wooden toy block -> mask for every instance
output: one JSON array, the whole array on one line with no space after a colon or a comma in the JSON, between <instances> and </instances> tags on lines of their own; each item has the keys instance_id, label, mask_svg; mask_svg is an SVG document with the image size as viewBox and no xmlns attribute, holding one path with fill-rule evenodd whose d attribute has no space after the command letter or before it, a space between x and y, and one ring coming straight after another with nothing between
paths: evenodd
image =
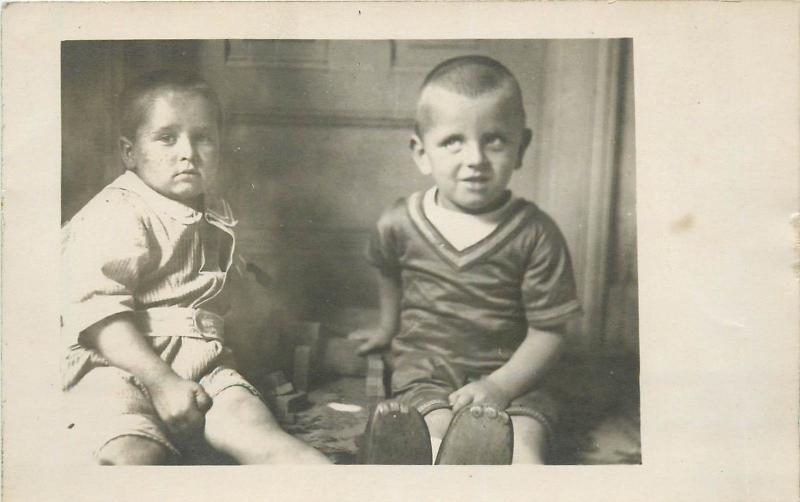
<instances>
[{"instance_id":1,"label":"wooden toy block","mask_svg":"<svg viewBox=\"0 0 800 502\"><path fill-rule=\"evenodd\" d=\"M367 369L366 373L367 377L371 377L383 378L385 371L385 366L381 354L371 354L367 356Z\"/></svg>"},{"instance_id":2,"label":"wooden toy block","mask_svg":"<svg viewBox=\"0 0 800 502\"><path fill-rule=\"evenodd\" d=\"M289 395L283 396L277 396L273 394L267 394L263 396L269 404L269 407L278 421L284 424L294 424L296 421L296 413L288 410L293 409L297 409L303 401L295 401L294 403ZM301 393L294 393L295 395L299 395ZM305 398L305 393L301 395Z\"/></svg>"},{"instance_id":3,"label":"wooden toy block","mask_svg":"<svg viewBox=\"0 0 800 502\"><path fill-rule=\"evenodd\" d=\"M367 364L364 357L357 355L356 351L362 342L358 340L354 340L341 337L327 337L323 339L322 356L322 366L323 370L329 373L345 376L365 376Z\"/></svg>"},{"instance_id":4,"label":"wooden toy block","mask_svg":"<svg viewBox=\"0 0 800 502\"><path fill-rule=\"evenodd\" d=\"M274 389L288 382L283 371L276 371L268 374L265 378L265 383L269 388Z\"/></svg>"},{"instance_id":5,"label":"wooden toy block","mask_svg":"<svg viewBox=\"0 0 800 502\"><path fill-rule=\"evenodd\" d=\"M383 376L385 367L381 354L372 354L367 356L367 375L378 375Z\"/></svg>"},{"instance_id":6,"label":"wooden toy block","mask_svg":"<svg viewBox=\"0 0 800 502\"><path fill-rule=\"evenodd\" d=\"M287 395L295 392L295 389L291 382L287 382L273 389L276 395Z\"/></svg>"},{"instance_id":7,"label":"wooden toy block","mask_svg":"<svg viewBox=\"0 0 800 502\"><path fill-rule=\"evenodd\" d=\"M306 392L309 388L310 377L309 372L311 365L311 347L304 345L295 347L294 355L293 378L294 387L299 391Z\"/></svg>"},{"instance_id":8,"label":"wooden toy block","mask_svg":"<svg viewBox=\"0 0 800 502\"><path fill-rule=\"evenodd\" d=\"M367 385L383 385L384 381L383 375L368 375L365 380Z\"/></svg>"},{"instance_id":9,"label":"wooden toy block","mask_svg":"<svg viewBox=\"0 0 800 502\"><path fill-rule=\"evenodd\" d=\"M284 395L289 394L295 391L294 387L291 382L287 381L286 377L282 371L278 371L268 374L264 379L264 384L268 391L278 395Z\"/></svg>"},{"instance_id":10,"label":"wooden toy block","mask_svg":"<svg viewBox=\"0 0 800 502\"><path fill-rule=\"evenodd\" d=\"M277 402L274 402L274 406L271 407L274 412L276 418L280 423L287 424L294 424L296 421L296 414L289 412L283 407L279 406Z\"/></svg>"},{"instance_id":11,"label":"wooden toy block","mask_svg":"<svg viewBox=\"0 0 800 502\"><path fill-rule=\"evenodd\" d=\"M275 413L275 417L280 423L285 424L292 424L296 423L296 414L284 411L279 408L276 408Z\"/></svg>"},{"instance_id":12,"label":"wooden toy block","mask_svg":"<svg viewBox=\"0 0 800 502\"><path fill-rule=\"evenodd\" d=\"M287 413L282 415L278 419L280 423L287 424L295 424L296 422L296 414L294 413Z\"/></svg>"},{"instance_id":13,"label":"wooden toy block","mask_svg":"<svg viewBox=\"0 0 800 502\"><path fill-rule=\"evenodd\" d=\"M365 382L367 387L370 388L383 388L384 386L384 382L382 378L367 378L366 382Z\"/></svg>"},{"instance_id":14,"label":"wooden toy block","mask_svg":"<svg viewBox=\"0 0 800 502\"><path fill-rule=\"evenodd\" d=\"M307 394L304 392L296 392L291 394L276 396L275 403L282 414L286 414L295 413L307 404Z\"/></svg>"},{"instance_id":15,"label":"wooden toy block","mask_svg":"<svg viewBox=\"0 0 800 502\"><path fill-rule=\"evenodd\" d=\"M387 397L385 387L382 381L377 383L373 382L367 382L366 389L366 393L367 397L383 398Z\"/></svg>"},{"instance_id":16,"label":"wooden toy block","mask_svg":"<svg viewBox=\"0 0 800 502\"><path fill-rule=\"evenodd\" d=\"M373 397L386 398L386 392L384 382L384 374L385 366L381 355L377 354L367 355L366 395L369 397Z\"/></svg>"},{"instance_id":17,"label":"wooden toy block","mask_svg":"<svg viewBox=\"0 0 800 502\"><path fill-rule=\"evenodd\" d=\"M283 367L286 372L294 377L295 349L299 346L306 346L310 348L309 357L309 368L315 368L319 366L320 358L321 344L320 340L322 329L320 323L316 322L294 321L289 321L284 324L281 339L283 359ZM293 382L296 388L297 388L297 382ZM312 383L313 377L308 382Z\"/></svg>"},{"instance_id":18,"label":"wooden toy block","mask_svg":"<svg viewBox=\"0 0 800 502\"><path fill-rule=\"evenodd\" d=\"M382 356L379 354L369 354L367 357L367 365L369 369L378 369L382 371L384 367Z\"/></svg>"}]
</instances>

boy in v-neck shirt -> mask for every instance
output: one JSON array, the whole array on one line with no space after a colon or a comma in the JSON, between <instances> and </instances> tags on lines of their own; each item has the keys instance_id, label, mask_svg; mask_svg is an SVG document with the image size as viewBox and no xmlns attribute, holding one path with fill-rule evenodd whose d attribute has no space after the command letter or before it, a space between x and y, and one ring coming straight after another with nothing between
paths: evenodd
<instances>
[{"instance_id":1,"label":"boy in v-neck shirt","mask_svg":"<svg viewBox=\"0 0 800 502\"><path fill-rule=\"evenodd\" d=\"M422 173L433 178L435 187L399 200L381 216L368 248L368 259L378 269L381 317L380 328L354 334L365 339L358 352L366 353L391 344L392 394L397 403L415 408L423 416L432 440L433 459L457 412L468 407L474 415L510 415L513 426L513 463L543 463L557 413L555 401L541 389L543 377L560 352L565 322L580 311L570 257L563 236L552 219L531 202L515 196L506 188L514 171L519 168L532 134L525 126L525 116L519 84L509 70L495 60L481 56L463 56L446 61L434 68L424 81L417 104L415 133L410 144L414 161Z\"/></svg>"}]
</instances>

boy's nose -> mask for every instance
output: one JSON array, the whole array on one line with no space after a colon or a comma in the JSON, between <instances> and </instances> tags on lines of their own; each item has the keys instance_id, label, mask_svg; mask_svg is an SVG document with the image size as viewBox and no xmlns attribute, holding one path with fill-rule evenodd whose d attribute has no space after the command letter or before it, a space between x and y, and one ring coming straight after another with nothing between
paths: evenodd
<instances>
[{"instance_id":1,"label":"boy's nose","mask_svg":"<svg viewBox=\"0 0 800 502\"><path fill-rule=\"evenodd\" d=\"M178 155L180 160L187 160L191 162L195 161L194 160L195 154L194 146L191 140L187 136L183 135L178 138L176 142L176 147Z\"/></svg>"},{"instance_id":2,"label":"boy's nose","mask_svg":"<svg viewBox=\"0 0 800 502\"><path fill-rule=\"evenodd\" d=\"M486 161L486 157L481 144L477 142L468 142L462 151L464 156L463 158L465 164L471 167L479 167L484 165Z\"/></svg>"}]
</instances>

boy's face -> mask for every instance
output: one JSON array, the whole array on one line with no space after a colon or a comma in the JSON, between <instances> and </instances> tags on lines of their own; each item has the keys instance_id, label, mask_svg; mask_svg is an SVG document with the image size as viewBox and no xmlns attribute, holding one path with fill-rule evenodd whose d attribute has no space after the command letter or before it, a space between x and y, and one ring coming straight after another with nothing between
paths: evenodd
<instances>
[{"instance_id":1,"label":"boy's face","mask_svg":"<svg viewBox=\"0 0 800 502\"><path fill-rule=\"evenodd\" d=\"M151 100L144 120L137 130L133 141L124 137L120 138L122 157L126 168L132 170L149 186L164 196L190 205L209 189L215 186L219 163L219 131L213 106L200 94L184 91L165 90L157 93Z\"/></svg>"},{"instance_id":2,"label":"boy's face","mask_svg":"<svg viewBox=\"0 0 800 502\"><path fill-rule=\"evenodd\" d=\"M412 155L421 172L432 177L438 189L439 203L446 208L471 213L477 213L492 210L501 200L514 170L520 167L523 155L530 141L531 133L525 127L519 103L512 96L510 91L502 89L489 92L477 97L469 97L436 87L425 90L427 106L421 137L414 135L411 141Z\"/></svg>"}]
</instances>

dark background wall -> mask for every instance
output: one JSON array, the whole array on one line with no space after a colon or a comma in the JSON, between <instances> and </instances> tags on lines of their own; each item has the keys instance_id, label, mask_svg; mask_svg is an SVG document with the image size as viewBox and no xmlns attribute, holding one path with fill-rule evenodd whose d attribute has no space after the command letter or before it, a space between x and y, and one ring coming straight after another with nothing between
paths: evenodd
<instances>
[{"instance_id":1,"label":"dark background wall","mask_svg":"<svg viewBox=\"0 0 800 502\"><path fill-rule=\"evenodd\" d=\"M586 315L570 327L574 350L596 350L634 354L638 353L633 84L632 49L629 40L385 41L86 41L62 43L62 220L68 220L88 199L123 170L118 158L114 100L126 80L143 71L168 66L198 71L217 88L226 112L225 166L228 197L239 217L240 252L271 277L267 300L287 318L328 321L345 312L370 312L375 306L376 291L371 271L362 258L366 235L382 209L398 197L428 186L430 181L418 174L407 151L414 97L423 76L437 61L460 54L483 53L502 60L519 78L535 140L511 186L517 193L538 203L556 219L570 246Z\"/></svg>"}]
</instances>

